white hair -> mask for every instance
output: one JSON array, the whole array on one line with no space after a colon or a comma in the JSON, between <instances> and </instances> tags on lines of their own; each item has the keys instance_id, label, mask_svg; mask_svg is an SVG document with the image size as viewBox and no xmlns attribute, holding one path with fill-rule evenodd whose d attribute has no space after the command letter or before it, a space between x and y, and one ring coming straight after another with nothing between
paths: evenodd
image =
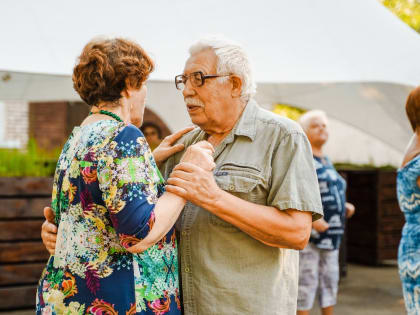
<instances>
[{"instance_id":1,"label":"white hair","mask_svg":"<svg viewBox=\"0 0 420 315\"><path fill-rule=\"evenodd\" d=\"M314 118L321 118L328 122L328 120L327 116L325 112L321 110L312 110L308 111L301 116L300 117L298 121L302 128L306 131L309 126L311 122Z\"/></svg>"},{"instance_id":2,"label":"white hair","mask_svg":"<svg viewBox=\"0 0 420 315\"><path fill-rule=\"evenodd\" d=\"M200 39L192 45L189 50L190 55L192 56L202 51L209 49L213 50L217 58L217 74L234 74L240 77L242 81L242 86L241 97L244 101L248 101L256 92L256 84L253 77L250 61L248 56L243 47L239 44L222 36L211 36ZM228 79L224 77L218 78L219 82L223 82Z\"/></svg>"}]
</instances>

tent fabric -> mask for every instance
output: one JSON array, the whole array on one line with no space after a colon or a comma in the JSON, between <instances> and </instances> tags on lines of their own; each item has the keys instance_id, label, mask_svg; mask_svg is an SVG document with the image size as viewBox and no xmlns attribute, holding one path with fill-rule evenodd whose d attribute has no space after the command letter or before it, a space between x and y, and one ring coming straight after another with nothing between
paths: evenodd
<instances>
[{"instance_id":1,"label":"tent fabric","mask_svg":"<svg viewBox=\"0 0 420 315\"><path fill-rule=\"evenodd\" d=\"M157 69L151 78L157 80L170 80L182 70L188 47L194 40L205 34L221 33L243 44L249 52L254 65L255 76L258 82L311 82L368 81L391 82L409 85L420 84L420 64L416 53L420 50L420 37L376 0L265 0L261 1L243 0L226 1L222 0L203 1L185 0L174 1L168 0L141 1L135 0L122 0L117 2L108 0L39 1L23 0L1 0L0 5L0 43L0 70L11 71L70 75L76 58L84 44L94 36L103 35L117 35L135 39L153 55L157 62Z\"/></svg>"},{"instance_id":2,"label":"tent fabric","mask_svg":"<svg viewBox=\"0 0 420 315\"><path fill-rule=\"evenodd\" d=\"M399 84L376 82L350 82L346 83L262 83L258 84L256 99L260 105L271 111L275 104L286 104L307 110L314 109L322 109L332 118L343 122L377 139L398 152L403 152L412 132L405 114L404 104L411 87ZM9 81L0 83L0 100L51 101L61 100L80 101L79 97L72 87L71 76L17 73L0 71L0 77L9 76ZM163 81L149 80L148 86L147 106L162 118L169 128L174 131L191 124L180 91L176 90L173 81Z\"/></svg>"},{"instance_id":3,"label":"tent fabric","mask_svg":"<svg viewBox=\"0 0 420 315\"><path fill-rule=\"evenodd\" d=\"M398 84L378 82L366 82L362 83L355 83L291 84L259 84L257 100L268 109L272 109L272 104L282 103L298 107L306 110L313 109L320 109L326 111L329 117L339 120L376 138L395 150L403 152L412 134L411 128L405 113L405 101L412 87Z\"/></svg>"},{"instance_id":4,"label":"tent fabric","mask_svg":"<svg viewBox=\"0 0 420 315\"><path fill-rule=\"evenodd\" d=\"M19 0L1 0L0 5L1 48L0 53L0 100L46 101L51 100L80 100L73 90L70 75L78 54L86 42L98 35L129 37L142 44L157 62L156 70L149 81L148 106L165 121L172 132L190 123L181 95L173 86L173 77L182 72L190 43L206 34L222 34L241 43L249 53L258 85L256 98L266 109L271 109L273 104L284 103L307 109L317 108L325 110L332 117L373 137L396 152L402 152L411 134L404 110L405 99L410 89L420 83L420 64L416 53L420 50L420 37L376 0L265 0L261 1L241 0L226 1L160 0L148 1L122 0L117 3L106 0L41 1Z\"/></svg>"}]
</instances>

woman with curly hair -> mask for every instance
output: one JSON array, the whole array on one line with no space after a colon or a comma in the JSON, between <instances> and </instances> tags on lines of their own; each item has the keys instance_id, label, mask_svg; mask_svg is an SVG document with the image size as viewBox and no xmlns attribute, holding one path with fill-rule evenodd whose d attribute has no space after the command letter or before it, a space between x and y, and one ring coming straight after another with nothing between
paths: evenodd
<instances>
[{"instance_id":1,"label":"woman with curly hair","mask_svg":"<svg viewBox=\"0 0 420 315\"><path fill-rule=\"evenodd\" d=\"M52 205L58 230L55 252L50 258L39 282L36 308L37 314L180 314L181 308L179 296L177 246L173 225L185 204L185 200L164 190L164 182L156 164L164 161L170 154L170 150L156 150L155 160L143 135L137 127L142 123L147 89L145 83L154 66L153 61L139 45L129 40L116 38L93 40L85 46L73 71L74 88L85 102L92 107L92 111L79 127L75 127L63 148L56 169L53 186ZM214 168L213 149L209 143L203 142L186 150L183 159L187 162L193 163L207 170Z\"/></svg>"}]
</instances>

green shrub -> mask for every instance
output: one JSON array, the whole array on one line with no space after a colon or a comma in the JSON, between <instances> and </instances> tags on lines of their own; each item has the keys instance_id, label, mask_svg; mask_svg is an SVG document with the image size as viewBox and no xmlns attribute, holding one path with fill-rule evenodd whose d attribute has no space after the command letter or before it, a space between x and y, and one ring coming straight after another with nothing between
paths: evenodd
<instances>
[{"instance_id":1,"label":"green shrub","mask_svg":"<svg viewBox=\"0 0 420 315\"><path fill-rule=\"evenodd\" d=\"M60 149L48 151L40 149L35 140L30 139L26 149L0 149L0 177L14 177L33 176L37 177L39 176L43 177L52 176L54 173L57 161L60 153Z\"/></svg>"},{"instance_id":2,"label":"green shrub","mask_svg":"<svg viewBox=\"0 0 420 315\"><path fill-rule=\"evenodd\" d=\"M377 166L370 164L361 164L341 163L334 163L334 167L338 170L374 170L391 171L395 171L397 168L391 165L385 165Z\"/></svg>"}]
</instances>

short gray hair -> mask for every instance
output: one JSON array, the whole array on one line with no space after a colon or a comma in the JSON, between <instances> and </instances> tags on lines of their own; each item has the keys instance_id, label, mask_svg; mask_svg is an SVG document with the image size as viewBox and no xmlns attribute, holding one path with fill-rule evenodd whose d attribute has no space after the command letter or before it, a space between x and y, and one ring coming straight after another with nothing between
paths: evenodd
<instances>
[{"instance_id":1,"label":"short gray hair","mask_svg":"<svg viewBox=\"0 0 420 315\"><path fill-rule=\"evenodd\" d=\"M309 126L310 122L315 118L322 118L326 120L328 123L328 118L325 112L321 110L312 110L308 111L301 116L300 117L298 121L305 132Z\"/></svg>"},{"instance_id":2,"label":"short gray hair","mask_svg":"<svg viewBox=\"0 0 420 315\"><path fill-rule=\"evenodd\" d=\"M239 44L222 36L210 36L198 40L190 47L189 52L191 56L208 49L213 50L216 55L218 60L217 65L217 74L234 74L240 77L242 81L242 85L241 98L247 102L256 92L256 84L254 80L249 58L243 47ZM222 77L217 79L222 83L226 78Z\"/></svg>"}]
</instances>

